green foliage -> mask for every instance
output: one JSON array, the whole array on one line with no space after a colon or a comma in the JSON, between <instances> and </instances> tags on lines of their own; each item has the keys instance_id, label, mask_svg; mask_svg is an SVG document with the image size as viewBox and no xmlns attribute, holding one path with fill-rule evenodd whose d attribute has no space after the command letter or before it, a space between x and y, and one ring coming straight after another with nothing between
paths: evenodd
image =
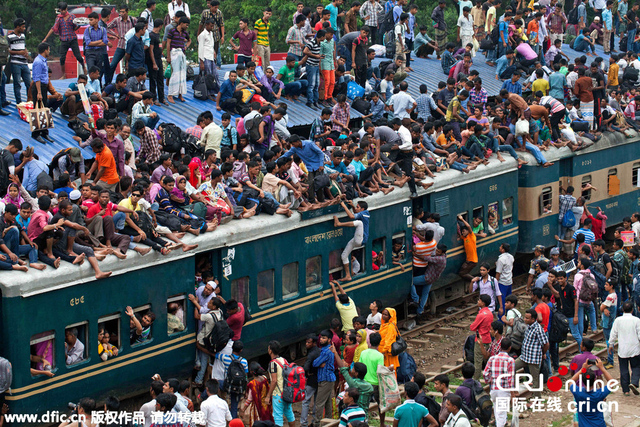
<instances>
[{"instance_id":1,"label":"green foliage","mask_svg":"<svg viewBox=\"0 0 640 427\"><path fill-rule=\"evenodd\" d=\"M37 51L36 47L40 43L54 23L56 14L55 10L57 6L58 0L2 0L0 8L0 18L3 24L5 30L13 30L13 21L17 18L21 18L25 19L27 26L27 33L26 35L27 47L30 51ZM52 38L48 41L52 42L57 53L58 40Z\"/></svg>"}]
</instances>

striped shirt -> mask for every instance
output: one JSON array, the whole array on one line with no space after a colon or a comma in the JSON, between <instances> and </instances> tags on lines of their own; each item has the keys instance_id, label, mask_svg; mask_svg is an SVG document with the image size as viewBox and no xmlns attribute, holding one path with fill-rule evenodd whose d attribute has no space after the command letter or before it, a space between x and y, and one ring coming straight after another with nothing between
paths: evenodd
<instances>
[{"instance_id":1,"label":"striped shirt","mask_svg":"<svg viewBox=\"0 0 640 427\"><path fill-rule=\"evenodd\" d=\"M254 25L254 29L257 35L257 44L267 46L269 46L269 34L270 22L267 21L266 24L262 19L258 19Z\"/></svg>"},{"instance_id":2,"label":"striped shirt","mask_svg":"<svg viewBox=\"0 0 640 427\"><path fill-rule=\"evenodd\" d=\"M171 40L171 46L170 44L171 49L182 49L184 52L188 33L186 32L179 32L176 28L172 28L168 34L168 39Z\"/></svg>"},{"instance_id":3,"label":"striped shirt","mask_svg":"<svg viewBox=\"0 0 640 427\"><path fill-rule=\"evenodd\" d=\"M202 13L200 22L203 27L207 20L211 18L214 22L214 26L212 30L215 42L219 41L221 37L221 28L224 27L224 21L222 13L220 10L217 10L215 14L216 15L212 14L210 10L204 10Z\"/></svg>"},{"instance_id":4,"label":"striped shirt","mask_svg":"<svg viewBox=\"0 0 640 427\"><path fill-rule=\"evenodd\" d=\"M13 51L18 51L26 49L25 37L24 33L19 36L14 33L10 33L12 34L7 35L7 41L9 44L9 49ZM13 64L27 64L27 58L20 54L11 54L10 62Z\"/></svg>"},{"instance_id":5,"label":"striped shirt","mask_svg":"<svg viewBox=\"0 0 640 427\"><path fill-rule=\"evenodd\" d=\"M309 49L310 53L316 55L320 55L320 44L315 37L312 40L306 43L306 47ZM319 66L320 58L313 58L309 56L308 55L306 64L309 66L315 66L315 67Z\"/></svg>"},{"instance_id":6,"label":"striped shirt","mask_svg":"<svg viewBox=\"0 0 640 427\"><path fill-rule=\"evenodd\" d=\"M509 389L514 387L515 365L514 359L508 355L508 353L502 351L495 355L490 357L484 370L483 374L485 381L491 384L491 390L499 390L498 385L503 389ZM499 382L496 380L502 375L506 375L501 378Z\"/></svg>"},{"instance_id":7,"label":"striped shirt","mask_svg":"<svg viewBox=\"0 0 640 427\"><path fill-rule=\"evenodd\" d=\"M224 354L221 352L217 352L215 358L223 363L224 370L224 374L226 379L227 372L232 360L239 360L244 368L245 371L248 375L248 363L246 359L240 356L236 356L232 354Z\"/></svg>"},{"instance_id":8,"label":"striped shirt","mask_svg":"<svg viewBox=\"0 0 640 427\"><path fill-rule=\"evenodd\" d=\"M416 256L425 257L430 256L435 253L436 243L433 239L429 242L421 241L415 244L413 250L414 254L413 259L413 267L427 267L427 261L421 259Z\"/></svg>"},{"instance_id":9,"label":"striped shirt","mask_svg":"<svg viewBox=\"0 0 640 427\"><path fill-rule=\"evenodd\" d=\"M285 40L288 44L289 41L296 41L302 44L297 43L289 44L289 48L288 52L295 55L302 56L302 54L304 43L304 37L300 29L296 24L289 29Z\"/></svg>"},{"instance_id":10,"label":"striped shirt","mask_svg":"<svg viewBox=\"0 0 640 427\"><path fill-rule=\"evenodd\" d=\"M108 34L113 36L118 37L118 43L117 48L122 49L126 49L126 43L125 36L130 29L134 27L135 23L135 19L129 16L127 20L123 21L121 17L116 18L109 23L107 27L108 31Z\"/></svg>"},{"instance_id":11,"label":"striped shirt","mask_svg":"<svg viewBox=\"0 0 640 427\"><path fill-rule=\"evenodd\" d=\"M371 1L367 1L362 4L360 11L360 16L365 22L366 26L372 26L377 29L378 23L378 18L380 13L384 10L382 6L376 1L372 2Z\"/></svg>"},{"instance_id":12,"label":"striped shirt","mask_svg":"<svg viewBox=\"0 0 640 427\"><path fill-rule=\"evenodd\" d=\"M362 421L362 422L366 421L366 415L364 411L361 407L356 404L354 404L345 408L340 416L340 420L339 425L341 427L346 427L352 423L356 421Z\"/></svg>"},{"instance_id":13,"label":"striped shirt","mask_svg":"<svg viewBox=\"0 0 640 427\"><path fill-rule=\"evenodd\" d=\"M576 230L572 236L574 240L576 239L578 234L583 234L585 238L585 239L584 243L590 245L595 241L595 236L593 232L591 230L583 228L579 228L581 229Z\"/></svg>"}]
</instances>

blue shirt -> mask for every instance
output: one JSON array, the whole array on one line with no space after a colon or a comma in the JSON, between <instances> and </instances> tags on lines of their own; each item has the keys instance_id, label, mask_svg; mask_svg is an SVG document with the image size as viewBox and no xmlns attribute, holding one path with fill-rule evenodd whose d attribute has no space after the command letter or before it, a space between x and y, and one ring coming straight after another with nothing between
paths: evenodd
<instances>
[{"instance_id":1,"label":"blue shirt","mask_svg":"<svg viewBox=\"0 0 640 427\"><path fill-rule=\"evenodd\" d=\"M549 77L549 83L550 87L549 96L557 99L564 100L564 87L566 83L566 78L563 74L559 72L554 72Z\"/></svg>"},{"instance_id":2,"label":"blue shirt","mask_svg":"<svg viewBox=\"0 0 640 427\"><path fill-rule=\"evenodd\" d=\"M496 74L499 78L505 70L506 70L509 65L510 60L508 59L506 55L503 55L503 56L496 60Z\"/></svg>"},{"instance_id":3,"label":"blue shirt","mask_svg":"<svg viewBox=\"0 0 640 427\"><path fill-rule=\"evenodd\" d=\"M416 20L415 16L411 13L409 13L408 24L407 22L408 27L408 31L405 32L405 38L409 40L413 40L414 38L414 29L416 24L415 20Z\"/></svg>"},{"instance_id":4,"label":"blue shirt","mask_svg":"<svg viewBox=\"0 0 640 427\"><path fill-rule=\"evenodd\" d=\"M393 13L394 23L398 23L400 18L400 16L403 12L403 10L402 6L396 5L393 9Z\"/></svg>"},{"instance_id":5,"label":"blue shirt","mask_svg":"<svg viewBox=\"0 0 640 427\"><path fill-rule=\"evenodd\" d=\"M35 59L32 65L32 79L34 83L39 81L43 85L48 85L49 81L48 71L48 67L46 58L39 54ZM46 89L41 87L41 93L45 93ZM46 99L44 95L42 99Z\"/></svg>"},{"instance_id":6,"label":"blue shirt","mask_svg":"<svg viewBox=\"0 0 640 427\"><path fill-rule=\"evenodd\" d=\"M613 22L612 21L612 11L606 8L602 11L602 15L603 23L607 25L606 26L607 30L611 31Z\"/></svg>"},{"instance_id":7,"label":"blue shirt","mask_svg":"<svg viewBox=\"0 0 640 427\"><path fill-rule=\"evenodd\" d=\"M101 93L101 86L100 79L96 79L94 80L90 80L85 86L87 96L91 96L91 94L96 93L94 92Z\"/></svg>"},{"instance_id":8,"label":"blue shirt","mask_svg":"<svg viewBox=\"0 0 640 427\"><path fill-rule=\"evenodd\" d=\"M48 166L43 162L37 159L33 159L26 164L23 169L24 173L23 178L23 183L24 187L27 191L34 192L37 190L37 176L42 172L48 173Z\"/></svg>"},{"instance_id":9,"label":"blue shirt","mask_svg":"<svg viewBox=\"0 0 640 427\"><path fill-rule=\"evenodd\" d=\"M129 69L142 68L145 66L145 61L144 44L141 38L134 36L126 42L126 53L130 54L129 65Z\"/></svg>"},{"instance_id":10,"label":"blue shirt","mask_svg":"<svg viewBox=\"0 0 640 427\"><path fill-rule=\"evenodd\" d=\"M533 287L543 289L548 280L548 276L550 274L546 271L542 273L541 273L536 280L535 282L535 286Z\"/></svg>"},{"instance_id":11,"label":"blue shirt","mask_svg":"<svg viewBox=\"0 0 640 427\"><path fill-rule=\"evenodd\" d=\"M237 144L237 139L238 133L235 127L230 124L226 127L222 127L223 132L223 136L221 142L221 146L229 147Z\"/></svg>"},{"instance_id":12,"label":"blue shirt","mask_svg":"<svg viewBox=\"0 0 640 427\"><path fill-rule=\"evenodd\" d=\"M321 347L321 351L319 356L313 361L312 366L318 368L317 374L317 378L318 382L332 382L336 381L336 377L334 371L334 355L331 350L329 343L323 347ZM323 363L324 367L320 367Z\"/></svg>"},{"instance_id":13,"label":"blue shirt","mask_svg":"<svg viewBox=\"0 0 640 427\"><path fill-rule=\"evenodd\" d=\"M362 221L363 225L363 240L362 244L364 245L367 242L369 234L369 226L370 214L367 209L357 213L355 216L354 220L357 220Z\"/></svg>"},{"instance_id":14,"label":"blue shirt","mask_svg":"<svg viewBox=\"0 0 640 427\"><path fill-rule=\"evenodd\" d=\"M107 33L106 29L99 26L97 30L92 27L93 26L88 26L85 30L83 38L84 46L85 50L106 50L106 46L89 46L89 43L97 41L102 41L106 45L108 42Z\"/></svg>"},{"instance_id":15,"label":"blue shirt","mask_svg":"<svg viewBox=\"0 0 640 427\"><path fill-rule=\"evenodd\" d=\"M504 41L508 43L508 24L506 21L502 21L499 25L499 32L503 34L504 38ZM503 43L503 41L501 37L499 40L499 43Z\"/></svg>"},{"instance_id":16,"label":"blue shirt","mask_svg":"<svg viewBox=\"0 0 640 427\"><path fill-rule=\"evenodd\" d=\"M611 391L608 387L597 387L593 390L587 392L585 388L572 384L571 391L577 404L578 413L577 414L580 427L600 427L605 425L603 413L597 409L598 403L604 400ZM582 403L589 401L589 405Z\"/></svg>"},{"instance_id":17,"label":"blue shirt","mask_svg":"<svg viewBox=\"0 0 640 427\"><path fill-rule=\"evenodd\" d=\"M518 95L522 95L522 85L518 82L514 83L510 80L508 80L503 83L501 90L503 89L507 89L510 93L514 93Z\"/></svg>"},{"instance_id":18,"label":"blue shirt","mask_svg":"<svg viewBox=\"0 0 640 427\"><path fill-rule=\"evenodd\" d=\"M235 91L235 82L233 83L229 80L225 80L221 86L220 89L220 94L221 96L220 101L224 101L232 97Z\"/></svg>"},{"instance_id":19,"label":"blue shirt","mask_svg":"<svg viewBox=\"0 0 640 427\"><path fill-rule=\"evenodd\" d=\"M335 30L333 31L338 31L337 21L338 9L337 7L332 4L328 4L325 9L329 10L330 12L330 21L331 27Z\"/></svg>"},{"instance_id":20,"label":"blue shirt","mask_svg":"<svg viewBox=\"0 0 640 427\"><path fill-rule=\"evenodd\" d=\"M301 148L293 147L284 154L284 157L290 157L294 154L297 154L304 163L308 170L311 172L317 171L324 163L324 154L320 148L314 143L308 140L303 140Z\"/></svg>"},{"instance_id":21,"label":"blue shirt","mask_svg":"<svg viewBox=\"0 0 640 427\"><path fill-rule=\"evenodd\" d=\"M371 108L370 110L370 114L372 114L371 119L374 122L379 120L383 117L385 105L379 98L377 103L374 103L371 99L370 104Z\"/></svg>"}]
</instances>

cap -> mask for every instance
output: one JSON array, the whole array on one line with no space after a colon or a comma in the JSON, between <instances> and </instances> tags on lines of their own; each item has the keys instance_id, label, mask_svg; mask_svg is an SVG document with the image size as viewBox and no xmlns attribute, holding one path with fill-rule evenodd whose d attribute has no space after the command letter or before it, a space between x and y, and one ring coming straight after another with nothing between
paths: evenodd
<instances>
[{"instance_id":1,"label":"cap","mask_svg":"<svg viewBox=\"0 0 640 427\"><path fill-rule=\"evenodd\" d=\"M82 161L82 157L80 149L76 147L72 147L71 149L70 147L68 154L71 160L75 163L81 162Z\"/></svg>"},{"instance_id":2,"label":"cap","mask_svg":"<svg viewBox=\"0 0 640 427\"><path fill-rule=\"evenodd\" d=\"M559 255L560 253L559 248L557 247L555 247L551 249L550 254L551 255Z\"/></svg>"},{"instance_id":3,"label":"cap","mask_svg":"<svg viewBox=\"0 0 640 427\"><path fill-rule=\"evenodd\" d=\"M545 251L545 247L542 245L536 245L533 250L536 251L543 252Z\"/></svg>"},{"instance_id":4,"label":"cap","mask_svg":"<svg viewBox=\"0 0 640 427\"><path fill-rule=\"evenodd\" d=\"M232 419L229 423L229 427L244 427L244 424L242 420L238 418L234 418L236 419Z\"/></svg>"},{"instance_id":5,"label":"cap","mask_svg":"<svg viewBox=\"0 0 640 427\"><path fill-rule=\"evenodd\" d=\"M80 199L81 197L81 192L78 190L72 190L69 195L69 199L72 201L75 201Z\"/></svg>"},{"instance_id":6,"label":"cap","mask_svg":"<svg viewBox=\"0 0 640 427\"><path fill-rule=\"evenodd\" d=\"M596 16L595 18L594 16L594 21L600 21L600 17Z\"/></svg>"},{"instance_id":7,"label":"cap","mask_svg":"<svg viewBox=\"0 0 640 427\"><path fill-rule=\"evenodd\" d=\"M376 258L377 257L377 253L374 251L372 251L372 258Z\"/></svg>"},{"instance_id":8,"label":"cap","mask_svg":"<svg viewBox=\"0 0 640 427\"><path fill-rule=\"evenodd\" d=\"M214 290L217 288L217 283L214 281L210 281L206 283L209 285L211 285Z\"/></svg>"}]
</instances>

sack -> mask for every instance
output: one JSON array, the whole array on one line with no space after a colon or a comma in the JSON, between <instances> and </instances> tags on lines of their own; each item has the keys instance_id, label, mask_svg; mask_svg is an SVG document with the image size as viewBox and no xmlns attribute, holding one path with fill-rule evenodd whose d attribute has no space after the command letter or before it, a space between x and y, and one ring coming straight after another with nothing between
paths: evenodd
<instances>
[{"instance_id":1,"label":"sack","mask_svg":"<svg viewBox=\"0 0 640 427\"><path fill-rule=\"evenodd\" d=\"M251 102L257 102L262 106L263 106L269 103L268 102L265 98L258 94L254 94L250 101Z\"/></svg>"},{"instance_id":2,"label":"sack","mask_svg":"<svg viewBox=\"0 0 640 427\"><path fill-rule=\"evenodd\" d=\"M377 370L377 374L379 383L380 401L379 403L381 411L386 412L398 406L401 402L401 397L400 392L394 371L383 365L378 365Z\"/></svg>"},{"instance_id":3,"label":"sack","mask_svg":"<svg viewBox=\"0 0 640 427\"><path fill-rule=\"evenodd\" d=\"M31 111L34 107L34 105L32 101L28 101L30 102L23 102L17 105L17 107L19 114L20 118L24 121L28 123L28 118L27 116L30 109Z\"/></svg>"},{"instance_id":4,"label":"sack","mask_svg":"<svg viewBox=\"0 0 640 427\"><path fill-rule=\"evenodd\" d=\"M514 322L510 336L512 344L511 348L514 350L520 350L523 342L525 333L527 329L527 326L522 317L518 316L518 317L514 318Z\"/></svg>"},{"instance_id":5,"label":"sack","mask_svg":"<svg viewBox=\"0 0 640 427\"><path fill-rule=\"evenodd\" d=\"M529 124L528 120L520 119L516 122L515 129L516 136L524 135L529 134Z\"/></svg>"},{"instance_id":6,"label":"sack","mask_svg":"<svg viewBox=\"0 0 640 427\"><path fill-rule=\"evenodd\" d=\"M306 396L306 378L304 368L293 363L286 362L282 364L276 359L274 360L282 369L283 382L282 399L285 403L294 403L304 401Z\"/></svg>"},{"instance_id":7,"label":"sack","mask_svg":"<svg viewBox=\"0 0 640 427\"><path fill-rule=\"evenodd\" d=\"M36 108L28 112L28 123L30 124L30 128L31 132L49 129L53 128L54 126L52 114L49 108L45 107L42 101L36 102Z\"/></svg>"},{"instance_id":8,"label":"sack","mask_svg":"<svg viewBox=\"0 0 640 427\"><path fill-rule=\"evenodd\" d=\"M243 89L241 90L242 94L242 103L247 103L252 98L255 93L256 92L252 89Z\"/></svg>"},{"instance_id":9,"label":"sack","mask_svg":"<svg viewBox=\"0 0 640 427\"><path fill-rule=\"evenodd\" d=\"M576 8L571 9L568 14L567 17L568 24L574 25L578 25L579 21L578 14L578 7L574 7Z\"/></svg>"},{"instance_id":10,"label":"sack","mask_svg":"<svg viewBox=\"0 0 640 427\"><path fill-rule=\"evenodd\" d=\"M565 214L562 219L561 225L566 228L570 228L574 227L576 222L575 217L575 216L571 210L567 210Z\"/></svg>"},{"instance_id":11,"label":"sack","mask_svg":"<svg viewBox=\"0 0 640 427\"><path fill-rule=\"evenodd\" d=\"M0 394L11 390L12 378L12 364L6 359L0 356Z\"/></svg>"},{"instance_id":12,"label":"sack","mask_svg":"<svg viewBox=\"0 0 640 427\"><path fill-rule=\"evenodd\" d=\"M266 198L260 199L259 213L265 213L269 215L273 215L275 214L277 210L277 206L275 201L271 198L264 197Z\"/></svg>"},{"instance_id":13,"label":"sack","mask_svg":"<svg viewBox=\"0 0 640 427\"><path fill-rule=\"evenodd\" d=\"M9 62L9 44L6 36L2 35L0 35L0 66L4 66L8 64Z\"/></svg>"},{"instance_id":14,"label":"sack","mask_svg":"<svg viewBox=\"0 0 640 427\"><path fill-rule=\"evenodd\" d=\"M352 100L358 97L363 97L365 94L365 89L354 81L350 81L347 86L347 97Z\"/></svg>"},{"instance_id":15,"label":"sack","mask_svg":"<svg viewBox=\"0 0 640 427\"><path fill-rule=\"evenodd\" d=\"M208 336L207 335L204 339L205 348L213 353L217 353L223 350L227 345L229 341L233 336L233 332L225 320L223 319L218 320L214 313L209 313L214 320L214 325Z\"/></svg>"},{"instance_id":16,"label":"sack","mask_svg":"<svg viewBox=\"0 0 640 427\"><path fill-rule=\"evenodd\" d=\"M561 312L554 309L553 312L551 323L549 330L549 340L552 342L557 343L565 341L568 333L570 329L568 320L566 316Z\"/></svg>"},{"instance_id":17,"label":"sack","mask_svg":"<svg viewBox=\"0 0 640 427\"><path fill-rule=\"evenodd\" d=\"M371 104L361 97L356 97L353 101L351 107L357 111L364 115L368 115L370 111L371 105Z\"/></svg>"},{"instance_id":18,"label":"sack","mask_svg":"<svg viewBox=\"0 0 640 427\"><path fill-rule=\"evenodd\" d=\"M392 29L385 33L384 38L385 49L386 51L385 56L390 59L393 59L395 56L396 47L394 30Z\"/></svg>"},{"instance_id":19,"label":"sack","mask_svg":"<svg viewBox=\"0 0 640 427\"><path fill-rule=\"evenodd\" d=\"M161 142L163 146L163 151L171 153L179 152L182 147L181 129L172 123L163 123L159 125L163 128L163 134Z\"/></svg>"},{"instance_id":20,"label":"sack","mask_svg":"<svg viewBox=\"0 0 640 427\"><path fill-rule=\"evenodd\" d=\"M249 136L250 142L254 143L260 139L259 126L262 121L263 116L259 114L254 117L248 120L244 120L244 125L245 129Z\"/></svg>"},{"instance_id":21,"label":"sack","mask_svg":"<svg viewBox=\"0 0 640 427\"><path fill-rule=\"evenodd\" d=\"M391 352L392 356L396 356L406 351L407 347L407 344L400 334L398 329L396 326L396 329L397 333L396 340L391 346Z\"/></svg>"},{"instance_id":22,"label":"sack","mask_svg":"<svg viewBox=\"0 0 640 427\"><path fill-rule=\"evenodd\" d=\"M331 181L329 175L323 174L321 175L316 175L314 179L314 188L317 192L317 190L329 187L331 185Z\"/></svg>"},{"instance_id":23,"label":"sack","mask_svg":"<svg viewBox=\"0 0 640 427\"><path fill-rule=\"evenodd\" d=\"M242 357L235 358L235 356L231 355L232 360L227 370L223 388L225 392L240 395L244 395L248 381L244 366L241 361Z\"/></svg>"},{"instance_id":24,"label":"sack","mask_svg":"<svg viewBox=\"0 0 640 427\"><path fill-rule=\"evenodd\" d=\"M464 359L465 361L473 363L474 361L474 351L475 341L476 335L474 334L470 334L465 341L463 348L464 354Z\"/></svg>"},{"instance_id":25,"label":"sack","mask_svg":"<svg viewBox=\"0 0 640 427\"><path fill-rule=\"evenodd\" d=\"M208 89L206 84L205 79L202 74L200 74L194 78L192 87L193 89L195 99L205 100L209 99L208 98Z\"/></svg>"},{"instance_id":26,"label":"sack","mask_svg":"<svg viewBox=\"0 0 640 427\"><path fill-rule=\"evenodd\" d=\"M405 351L399 354L399 366L397 370L398 378L398 383L406 383L411 381L414 375L417 370L417 366L414 359L408 352Z\"/></svg>"},{"instance_id":27,"label":"sack","mask_svg":"<svg viewBox=\"0 0 640 427\"><path fill-rule=\"evenodd\" d=\"M583 275L582 285L579 294L579 299L585 301L596 301L598 296L598 285L594 277L594 276L587 274Z\"/></svg>"}]
</instances>

